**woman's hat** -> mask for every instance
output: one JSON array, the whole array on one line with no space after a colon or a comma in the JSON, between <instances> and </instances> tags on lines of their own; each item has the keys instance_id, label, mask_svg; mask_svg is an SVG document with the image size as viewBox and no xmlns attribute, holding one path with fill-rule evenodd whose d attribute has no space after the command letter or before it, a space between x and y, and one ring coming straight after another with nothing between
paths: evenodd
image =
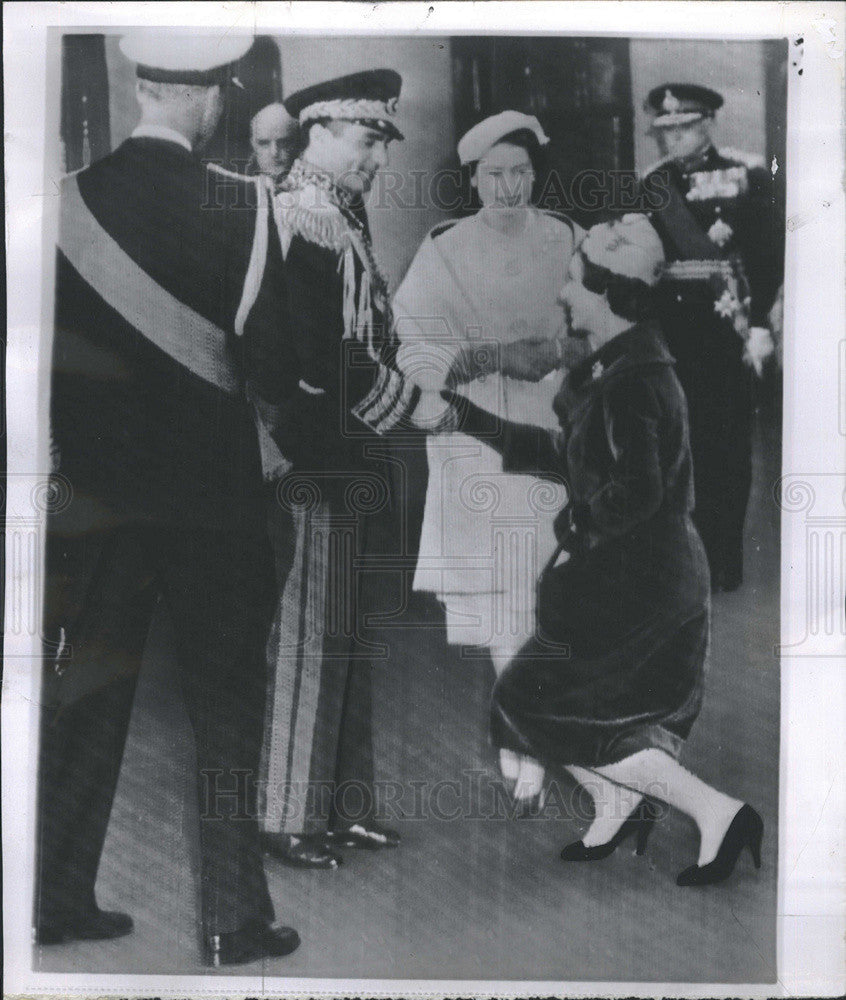
<instances>
[{"instance_id":1,"label":"woman's hat","mask_svg":"<svg viewBox=\"0 0 846 1000\"><path fill-rule=\"evenodd\" d=\"M665 259L662 243L657 233L645 215L629 214L616 221L596 225L590 229L580 247L581 253L589 262L614 274L637 280L651 287L657 283L661 275Z\"/></svg>"},{"instance_id":2,"label":"woman's hat","mask_svg":"<svg viewBox=\"0 0 846 1000\"><path fill-rule=\"evenodd\" d=\"M516 131L525 129L534 133L540 146L546 146L550 140L543 130L536 117L511 110L507 110L483 120L471 128L458 143L457 152L462 165L477 161L500 140L507 135Z\"/></svg>"}]
</instances>

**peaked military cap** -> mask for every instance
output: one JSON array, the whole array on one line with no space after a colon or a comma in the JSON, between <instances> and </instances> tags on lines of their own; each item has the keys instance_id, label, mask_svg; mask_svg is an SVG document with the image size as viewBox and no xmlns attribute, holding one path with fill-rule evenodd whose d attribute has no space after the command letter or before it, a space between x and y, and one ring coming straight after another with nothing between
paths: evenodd
<instances>
[{"instance_id":1,"label":"peaked military cap","mask_svg":"<svg viewBox=\"0 0 846 1000\"><path fill-rule=\"evenodd\" d=\"M365 125L400 140L404 137L393 121L402 84L402 79L399 73L389 69L377 69L350 74L303 89L287 97L284 102L289 114L299 119L301 126L316 121L337 120L354 122Z\"/></svg>"},{"instance_id":2,"label":"peaked military cap","mask_svg":"<svg viewBox=\"0 0 846 1000\"><path fill-rule=\"evenodd\" d=\"M718 93L701 85L667 83L654 88L647 97L647 107L656 113L652 126L657 128L688 124L706 118L712 118L716 110L723 106L723 97Z\"/></svg>"},{"instance_id":3,"label":"peaked military cap","mask_svg":"<svg viewBox=\"0 0 846 1000\"><path fill-rule=\"evenodd\" d=\"M252 36L230 36L223 32L219 34L191 34L159 30L140 30L122 37L119 47L126 57L137 64L136 73L139 78L161 83L176 83L198 86L212 86L235 82L237 64L253 45Z\"/></svg>"}]
</instances>

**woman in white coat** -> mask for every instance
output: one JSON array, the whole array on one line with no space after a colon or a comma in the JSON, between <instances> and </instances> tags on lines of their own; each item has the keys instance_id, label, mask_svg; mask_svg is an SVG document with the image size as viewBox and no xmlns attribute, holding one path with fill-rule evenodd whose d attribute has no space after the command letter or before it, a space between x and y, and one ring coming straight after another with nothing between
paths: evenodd
<instances>
[{"instance_id":1,"label":"woman in white coat","mask_svg":"<svg viewBox=\"0 0 846 1000\"><path fill-rule=\"evenodd\" d=\"M452 385L480 407L505 419L549 428L555 424L552 401L561 383L563 312L557 298L582 231L567 216L535 208L530 203L540 148L550 142L536 118L509 110L476 124L458 143L459 158L470 174L482 208L471 217L438 225L427 235L394 299L393 310L400 346L398 364L424 390L414 418L435 431L445 407L439 391ZM487 445L459 432L428 437L429 480L414 588L434 593L444 605L449 643L487 647L498 676L535 630L535 586L539 572L555 547L552 519L567 497L562 485L503 471L501 456ZM544 773L539 764L505 750L499 757L504 776L515 783L516 798L530 801L540 793Z\"/></svg>"}]
</instances>

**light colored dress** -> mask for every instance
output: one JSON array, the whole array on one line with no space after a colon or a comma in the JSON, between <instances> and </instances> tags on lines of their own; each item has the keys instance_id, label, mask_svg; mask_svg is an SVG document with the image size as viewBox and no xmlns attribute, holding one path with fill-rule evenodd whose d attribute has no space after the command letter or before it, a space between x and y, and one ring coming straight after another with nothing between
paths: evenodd
<instances>
[{"instance_id":1,"label":"light colored dress","mask_svg":"<svg viewBox=\"0 0 846 1000\"><path fill-rule=\"evenodd\" d=\"M431 435L427 442L429 478L414 589L434 593L445 605L449 642L516 651L535 630L535 584L541 568L556 547L552 521L567 499L563 485L503 471L501 455L487 445L465 434ZM580 230L564 216L528 207L524 228L515 236L501 234L487 223L484 210L473 217L436 226L424 241L393 301L393 314L400 343L398 366L424 390L417 417L435 421L445 406L439 395L453 361L461 350L474 346L481 365L502 344L531 337L554 337L562 332L563 312L557 300ZM560 371L537 383L515 380L493 372L458 387L458 391L488 411L509 420L549 428L558 427L552 404L561 383Z\"/></svg>"}]
</instances>

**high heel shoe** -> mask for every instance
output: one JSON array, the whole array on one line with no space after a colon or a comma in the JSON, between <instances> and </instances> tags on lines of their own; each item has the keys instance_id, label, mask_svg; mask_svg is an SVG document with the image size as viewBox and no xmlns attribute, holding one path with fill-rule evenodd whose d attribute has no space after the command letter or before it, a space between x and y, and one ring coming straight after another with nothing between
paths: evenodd
<instances>
[{"instance_id":1,"label":"high heel shoe","mask_svg":"<svg viewBox=\"0 0 846 1000\"><path fill-rule=\"evenodd\" d=\"M648 838L661 811L653 802L643 799L610 840L602 844L588 847L580 840L567 845L562 850L560 856L563 861L592 861L604 859L612 854L619 845L631 835L636 834L636 853L639 857L644 854Z\"/></svg>"},{"instance_id":2,"label":"high heel shoe","mask_svg":"<svg viewBox=\"0 0 846 1000\"><path fill-rule=\"evenodd\" d=\"M748 847L757 870L761 868L761 846L763 835L763 819L750 805L744 804L734 817L721 843L718 851L713 861L703 866L691 865L679 874L676 881L677 886L698 886L721 883L731 875L744 848Z\"/></svg>"}]
</instances>

